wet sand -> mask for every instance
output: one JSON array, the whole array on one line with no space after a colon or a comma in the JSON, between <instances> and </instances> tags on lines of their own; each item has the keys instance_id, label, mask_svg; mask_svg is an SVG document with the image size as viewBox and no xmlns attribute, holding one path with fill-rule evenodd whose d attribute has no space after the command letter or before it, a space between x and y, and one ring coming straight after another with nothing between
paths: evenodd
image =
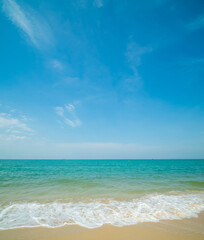
<instances>
[{"instance_id":1,"label":"wet sand","mask_svg":"<svg viewBox=\"0 0 204 240\"><path fill-rule=\"evenodd\" d=\"M119 227L114 227L110 225L105 225L99 228L92 229L88 229L83 227L76 226L66 226L59 228L43 228L45 227L19 229L5 230L0 230L0 239L3 240L97 240L106 240L104 239L111 240L149 240L147 239L156 240L204 240L204 214L200 214L198 218L194 218L181 220L166 221L162 221L158 223L140 223L136 225L131 226Z\"/></svg>"}]
</instances>

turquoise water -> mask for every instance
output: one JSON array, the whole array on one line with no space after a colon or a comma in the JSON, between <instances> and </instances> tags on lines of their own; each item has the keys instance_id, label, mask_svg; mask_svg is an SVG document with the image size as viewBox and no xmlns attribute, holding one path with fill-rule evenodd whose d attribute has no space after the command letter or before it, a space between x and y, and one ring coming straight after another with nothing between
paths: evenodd
<instances>
[{"instance_id":1,"label":"turquoise water","mask_svg":"<svg viewBox=\"0 0 204 240\"><path fill-rule=\"evenodd\" d=\"M107 223L118 226L133 224L144 221L158 221L162 219L181 219L187 217L196 217L204 208L204 160L0 160L0 229L24 227L27 226L31 227L39 226L56 227L64 225L77 224L88 227L97 227Z\"/></svg>"}]
</instances>

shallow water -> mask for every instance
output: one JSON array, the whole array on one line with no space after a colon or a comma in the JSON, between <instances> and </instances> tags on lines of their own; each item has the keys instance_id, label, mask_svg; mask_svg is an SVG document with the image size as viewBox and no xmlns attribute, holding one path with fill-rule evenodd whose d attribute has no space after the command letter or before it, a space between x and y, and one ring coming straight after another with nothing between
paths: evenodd
<instances>
[{"instance_id":1,"label":"shallow water","mask_svg":"<svg viewBox=\"0 0 204 240\"><path fill-rule=\"evenodd\" d=\"M15 228L26 226L32 227L39 226L57 227L68 224L77 224L88 227L97 227L107 223L117 226L129 225L145 221L158 221L162 219L180 219L188 217L196 217L198 213L204 210L204 160L0 160L0 229Z\"/></svg>"}]
</instances>

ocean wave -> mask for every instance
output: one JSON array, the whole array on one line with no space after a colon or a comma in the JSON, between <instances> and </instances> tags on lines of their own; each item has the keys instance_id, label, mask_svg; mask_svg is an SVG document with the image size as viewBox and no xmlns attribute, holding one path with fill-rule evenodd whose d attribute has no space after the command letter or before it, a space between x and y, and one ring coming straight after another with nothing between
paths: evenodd
<instances>
[{"instance_id":1,"label":"ocean wave","mask_svg":"<svg viewBox=\"0 0 204 240\"><path fill-rule=\"evenodd\" d=\"M0 229L9 229L27 227L37 227L42 226L52 228L58 227L66 225L71 225L75 224L89 228L94 228L99 227L105 224L110 224L114 226L119 226L132 225L141 222L156 222L162 220L170 220L197 217L198 213L204 210L204 194L200 193L194 194L172 194L168 195L164 194L159 194L151 195L131 200L132 201L118 201L109 199L103 200L94 200L87 202L62 202L40 203L35 202L19 203L15 203L5 206L0 206Z\"/></svg>"}]
</instances>

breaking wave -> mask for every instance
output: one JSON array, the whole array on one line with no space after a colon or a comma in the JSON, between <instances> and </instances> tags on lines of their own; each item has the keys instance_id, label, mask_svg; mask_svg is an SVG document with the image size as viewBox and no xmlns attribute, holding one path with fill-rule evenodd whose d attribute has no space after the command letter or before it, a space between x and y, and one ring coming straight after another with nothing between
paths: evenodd
<instances>
[{"instance_id":1,"label":"breaking wave","mask_svg":"<svg viewBox=\"0 0 204 240\"><path fill-rule=\"evenodd\" d=\"M168 220L196 217L198 213L204 210L204 193L195 193L193 194L169 194L171 195L161 194L151 195L134 199L130 201L118 201L109 199L103 200L94 200L87 202L62 202L40 203L34 202L18 203L14 203L4 206L0 206L0 229L7 229L27 227L36 227L43 226L51 228L75 224L89 228L94 228L99 227L105 224L110 224L114 226L119 226L132 225L141 222L156 222L162 220Z\"/></svg>"}]
</instances>

